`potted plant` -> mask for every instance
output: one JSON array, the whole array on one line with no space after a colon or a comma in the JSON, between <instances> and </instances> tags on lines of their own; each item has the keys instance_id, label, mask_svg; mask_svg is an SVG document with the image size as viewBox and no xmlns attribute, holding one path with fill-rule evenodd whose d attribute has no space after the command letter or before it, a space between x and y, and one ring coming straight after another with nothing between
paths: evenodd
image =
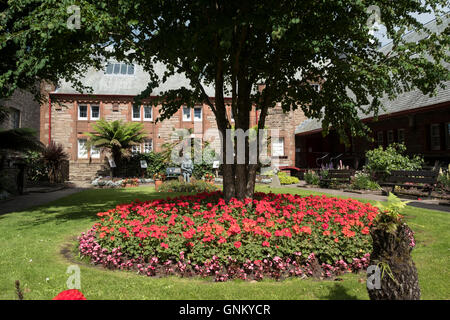
<instances>
[{"instance_id":1,"label":"potted plant","mask_svg":"<svg viewBox=\"0 0 450 320\"><path fill-rule=\"evenodd\" d=\"M154 174L153 178L155 182L155 189L158 190L158 187L162 184L165 177L165 175L163 173L159 172Z\"/></svg>"},{"instance_id":2,"label":"potted plant","mask_svg":"<svg viewBox=\"0 0 450 320\"><path fill-rule=\"evenodd\" d=\"M215 180L215 175L211 173L206 173L204 176L206 182L213 184L214 184Z\"/></svg>"}]
</instances>

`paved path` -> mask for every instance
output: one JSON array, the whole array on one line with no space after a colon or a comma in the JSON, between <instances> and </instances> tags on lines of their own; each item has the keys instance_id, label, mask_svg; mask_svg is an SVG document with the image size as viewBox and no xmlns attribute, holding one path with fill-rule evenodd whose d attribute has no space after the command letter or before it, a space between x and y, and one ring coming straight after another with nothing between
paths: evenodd
<instances>
[{"instance_id":1,"label":"paved path","mask_svg":"<svg viewBox=\"0 0 450 320\"><path fill-rule=\"evenodd\" d=\"M297 188L300 190L306 190L323 193L331 194L331 195L363 199L379 201L387 201L387 196L365 193L362 194L353 192L347 192L339 190L328 189L316 188L306 188L302 186ZM422 199L424 200L410 202L408 205L416 207L439 211L450 212L450 205L443 205L439 204L440 200L434 200ZM406 200L410 200L412 199L404 198ZM399 197L402 198L401 194Z\"/></svg>"},{"instance_id":2,"label":"paved path","mask_svg":"<svg viewBox=\"0 0 450 320\"><path fill-rule=\"evenodd\" d=\"M85 189L81 188L66 188L58 191L42 193L31 193L15 197L13 199L0 203L0 215L5 213L22 211L27 209L31 207L42 205L81 191Z\"/></svg>"}]
</instances>

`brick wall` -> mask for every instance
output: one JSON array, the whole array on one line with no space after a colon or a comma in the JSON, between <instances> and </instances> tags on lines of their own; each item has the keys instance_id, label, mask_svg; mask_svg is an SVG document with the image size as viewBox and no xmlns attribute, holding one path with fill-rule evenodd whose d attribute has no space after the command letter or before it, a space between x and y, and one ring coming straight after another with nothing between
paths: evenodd
<instances>
[{"instance_id":1,"label":"brick wall","mask_svg":"<svg viewBox=\"0 0 450 320\"><path fill-rule=\"evenodd\" d=\"M109 170L105 166L105 158L106 154L102 154L101 159L94 159L90 157L83 159L78 159L78 139L86 138L85 132L92 132L95 120L91 120L91 105L98 105L100 109L100 117L108 121L118 120L127 121L132 121L132 96L100 96L52 94L51 125L51 139L63 145L66 151L70 156L70 180L88 180L99 174L109 174ZM191 129L196 137L202 138L209 129L217 129L215 117L211 109L206 105L197 105L202 108L202 119L198 121L194 120L194 113L191 108L191 118L188 122L183 119L182 109L178 110L172 117L161 122L154 122L158 117L158 107L153 107L152 112L153 116L152 121L144 121L142 114L140 122L144 124L144 130L153 143L153 149L158 152L162 150L162 145L166 142L172 140L174 131L178 129ZM280 106L269 111L265 126L270 129L279 129L279 137L284 137L284 156L274 159L281 166L288 166L295 165L295 127L305 119L303 112L299 110L283 113ZM42 105L41 110L40 133L41 140L45 145L48 141L49 127L49 105ZM78 105L87 105L88 115L87 120L78 120ZM210 137L211 146L220 150L220 140ZM253 109L250 118L251 127L256 124L256 113Z\"/></svg>"}]
</instances>

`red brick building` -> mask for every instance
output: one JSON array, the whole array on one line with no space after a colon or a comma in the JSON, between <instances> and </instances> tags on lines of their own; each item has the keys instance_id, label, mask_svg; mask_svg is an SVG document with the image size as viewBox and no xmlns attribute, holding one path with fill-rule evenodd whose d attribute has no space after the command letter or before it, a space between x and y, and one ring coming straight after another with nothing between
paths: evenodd
<instances>
[{"instance_id":1,"label":"red brick building","mask_svg":"<svg viewBox=\"0 0 450 320\"><path fill-rule=\"evenodd\" d=\"M171 140L174 129L192 129L194 134L198 138L202 138L209 129L217 128L215 117L211 109L206 104L199 104L191 109L183 107L170 118L161 122L155 122L159 115L159 107L151 106L150 101L144 101L140 108L133 107L132 101L134 97L144 90L149 80L148 76L139 65L129 65L122 63L113 62L108 64L103 71L90 70L83 80L83 84L92 88L93 92L86 94L79 93L68 83L63 82L59 87L48 91L50 103L41 106L40 125L40 137L42 142L47 144L50 139L62 144L70 157L70 180L86 180L91 179L105 167L105 154L96 150L88 150L83 146L86 142L86 137L84 133L93 131L92 125L101 118L110 121L117 120L142 122L147 138L145 143L135 148L134 152L162 151L162 144ZM277 160L280 166L293 166L295 162L295 145L294 132L297 125L306 119L301 109L284 114L280 106L269 111L265 126L270 129L278 129L280 138L272 142L272 160ZM187 79L180 75L172 77L163 85L153 91L151 96L157 96L163 91L189 85ZM257 112L254 108L251 113L250 126L257 125ZM213 98L214 89L207 86L207 93ZM229 119L233 122L231 111L229 107L228 111ZM219 141L213 140L212 145L217 147Z\"/></svg>"},{"instance_id":2,"label":"red brick building","mask_svg":"<svg viewBox=\"0 0 450 320\"><path fill-rule=\"evenodd\" d=\"M296 137L296 166L302 168L317 168L323 164L333 162L335 166L341 159L344 164L354 168L361 168L365 161L365 152L378 146L385 147L394 142L402 142L406 145L408 154L422 154L429 165L433 165L437 160L443 165L450 163L450 80L444 83L445 89L438 87L436 94L432 96L422 94L421 90L415 90L401 94L395 100L390 100L386 96L381 102L385 109L380 111L377 122L372 116L359 112L359 118L372 130L372 136L361 138L353 138L350 146L346 147L340 140L336 132L331 130L329 136L322 137L322 123L315 119L309 119L298 125L295 131ZM449 23L449 19L443 16L443 24L437 24L435 20L428 22L425 27L438 33L443 31ZM411 32L404 37L407 42L417 42L428 35L424 33ZM392 43L379 49L386 55L392 50ZM450 71L450 64L443 62L444 66Z\"/></svg>"}]
</instances>

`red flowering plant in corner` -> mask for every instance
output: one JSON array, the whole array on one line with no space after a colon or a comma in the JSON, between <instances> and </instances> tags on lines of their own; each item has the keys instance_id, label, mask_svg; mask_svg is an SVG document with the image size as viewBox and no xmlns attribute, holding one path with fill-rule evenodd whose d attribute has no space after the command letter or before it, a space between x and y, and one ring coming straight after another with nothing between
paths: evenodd
<instances>
[{"instance_id":1,"label":"red flowering plant in corner","mask_svg":"<svg viewBox=\"0 0 450 320\"><path fill-rule=\"evenodd\" d=\"M86 300L86 299L82 293L79 290L75 289L70 289L61 292L51 300Z\"/></svg>"},{"instance_id":2,"label":"red flowering plant in corner","mask_svg":"<svg viewBox=\"0 0 450 320\"><path fill-rule=\"evenodd\" d=\"M90 230L79 237L79 248L81 255L95 264L100 264L108 268L132 270L150 276L176 274L183 276L212 276L217 282L235 278L260 280L266 277L280 279L285 277L311 275L313 266L319 264L322 269L322 277L330 277L343 272L360 270L368 266L371 247L369 228L379 211L376 207L353 200L314 196L304 197L288 194L256 193L253 199L238 200L233 199L227 204L222 197L222 192L202 193L192 196L182 196L173 199L148 201L120 205L113 209L98 214L100 220Z\"/></svg>"}]
</instances>

